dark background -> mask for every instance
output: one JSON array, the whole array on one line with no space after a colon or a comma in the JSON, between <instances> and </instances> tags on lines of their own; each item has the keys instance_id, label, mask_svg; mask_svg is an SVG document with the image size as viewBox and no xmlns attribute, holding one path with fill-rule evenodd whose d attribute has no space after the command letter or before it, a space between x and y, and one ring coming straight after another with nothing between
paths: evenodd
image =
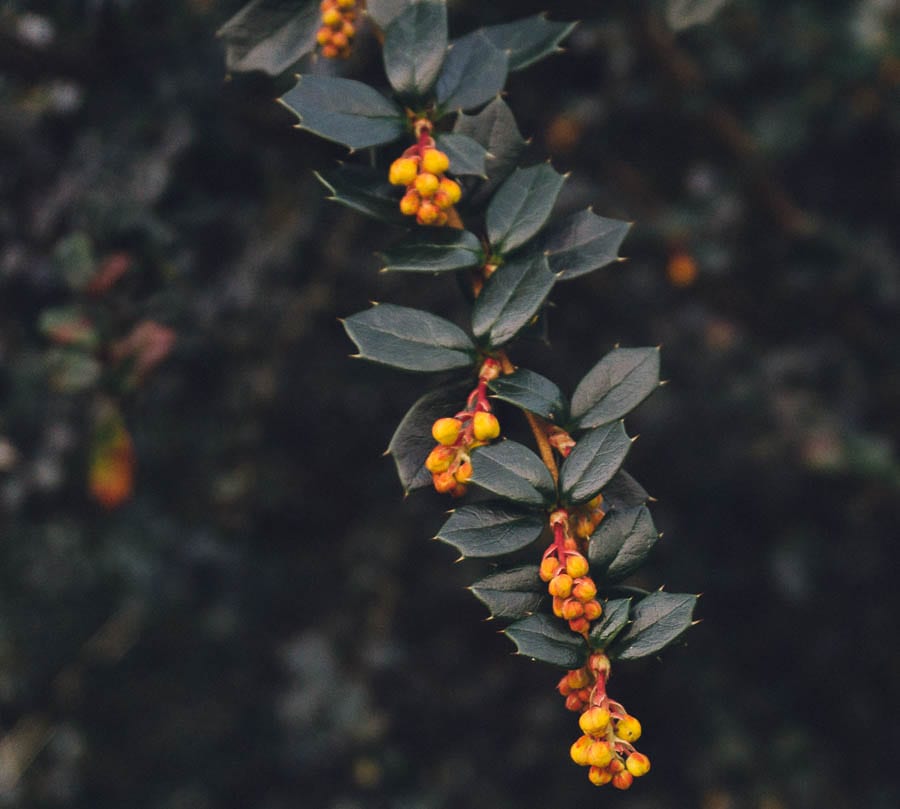
<instances>
[{"instance_id":1,"label":"dark background","mask_svg":"<svg viewBox=\"0 0 900 809\"><path fill-rule=\"evenodd\" d=\"M900 244L898 240L900 40L897 3L734 0L709 24L672 34L655 2L555 3L552 18L582 20L565 53L510 78L508 99L537 160L573 173L560 205L636 221L622 251L631 260L556 289L549 347L523 343L513 356L569 389L612 345L662 345L665 386L628 423L638 441L628 467L657 499L654 516L665 537L635 583L704 594L687 643L654 660L617 666L611 690L641 719L653 771L625 795L593 788L567 757L578 728L553 689L558 672L517 657L464 587L484 570L430 540L448 503L427 492L404 500L384 448L402 413L433 381L354 363L338 319L378 299L426 307L461 321L466 309L451 279L379 277L374 252L397 236L325 200L311 170L332 165L344 151L293 129L291 116L272 102L291 82L241 74L227 81L216 30L241 4L200 0L4 3L0 30L0 807L519 809L578 805L716 809L897 808L900 693L896 622L900 404ZM134 263L118 292L121 326L149 317L177 331L176 349L138 391L121 399L139 458L135 497L112 513L91 502L85 481L95 392L61 393L48 382L48 341L37 328L41 311L71 299L53 256L58 243L74 233L89 238L98 257L124 251ZM540 12L546 3L451 2L452 32ZM376 83L382 80L374 44L363 34L349 72ZM680 285L671 273L672 258L686 255L697 264L697 280Z\"/></svg>"}]
</instances>

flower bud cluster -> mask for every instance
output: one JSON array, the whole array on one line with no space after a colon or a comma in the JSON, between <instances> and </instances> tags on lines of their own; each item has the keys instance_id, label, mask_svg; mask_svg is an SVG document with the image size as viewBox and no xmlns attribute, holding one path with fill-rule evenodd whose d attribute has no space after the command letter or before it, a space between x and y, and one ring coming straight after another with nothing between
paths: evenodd
<instances>
[{"instance_id":1,"label":"flower bud cluster","mask_svg":"<svg viewBox=\"0 0 900 809\"><path fill-rule=\"evenodd\" d=\"M461 199L461 189L458 183L444 175L451 168L447 154L436 148L434 140L424 131L417 144L406 150L402 156L394 161L389 170L389 181L392 185L405 186L407 190L398 204L403 215L416 217L416 221L421 225L443 226L448 223L450 209Z\"/></svg>"},{"instance_id":2,"label":"flower bud cluster","mask_svg":"<svg viewBox=\"0 0 900 809\"><path fill-rule=\"evenodd\" d=\"M553 613L566 621L573 632L586 635L590 629L591 623L602 616L602 607L597 598L597 586L589 575L590 565L585 553L586 540L603 517L602 496L598 496L585 506L570 513L562 508L550 515L550 525L554 535L554 541L545 551L539 572L540 578L547 583L552 602Z\"/></svg>"},{"instance_id":3,"label":"flower bud cluster","mask_svg":"<svg viewBox=\"0 0 900 809\"><path fill-rule=\"evenodd\" d=\"M439 493L448 493L457 498L465 494L472 474L471 452L500 436L500 423L492 411L487 395L487 383L499 375L501 367L497 361L489 358L482 364L478 384L468 397L466 408L454 416L437 419L432 426L432 435L437 444L425 460L425 467L432 475L434 487Z\"/></svg>"},{"instance_id":4,"label":"flower bud cluster","mask_svg":"<svg viewBox=\"0 0 900 809\"><path fill-rule=\"evenodd\" d=\"M635 778L643 776L650 770L650 758L636 750L634 743L641 737L641 726L638 720L627 713L621 704L610 699L605 691L610 669L609 659L601 651L591 655L584 667L570 671L559 681L558 690L566 699L566 708L580 713L579 724L582 734L571 746L570 755L573 761L580 766L588 767L588 778L596 787L611 783L616 789L627 790Z\"/></svg>"},{"instance_id":5,"label":"flower bud cluster","mask_svg":"<svg viewBox=\"0 0 900 809\"><path fill-rule=\"evenodd\" d=\"M347 58L350 53L351 42L356 32L354 23L356 18L356 0L322 0L320 5L322 26L317 33L316 40L321 49L322 56L328 58Z\"/></svg>"}]
</instances>

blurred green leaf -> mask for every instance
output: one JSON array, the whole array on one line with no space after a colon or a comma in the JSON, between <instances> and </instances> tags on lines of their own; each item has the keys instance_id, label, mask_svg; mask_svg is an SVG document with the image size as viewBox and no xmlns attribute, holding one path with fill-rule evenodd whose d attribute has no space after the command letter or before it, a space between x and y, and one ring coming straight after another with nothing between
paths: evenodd
<instances>
[{"instance_id":1,"label":"blurred green leaf","mask_svg":"<svg viewBox=\"0 0 900 809\"><path fill-rule=\"evenodd\" d=\"M727 0L666 0L666 20L676 32L692 26L709 22L727 2Z\"/></svg>"},{"instance_id":2,"label":"blurred green leaf","mask_svg":"<svg viewBox=\"0 0 900 809\"><path fill-rule=\"evenodd\" d=\"M57 391L63 393L76 393L85 391L94 387L99 381L102 371L102 366L98 360L82 351L65 348L56 348L47 352L46 363L50 386Z\"/></svg>"},{"instance_id":3,"label":"blurred green leaf","mask_svg":"<svg viewBox=\"0 0 900 809\"><path fill-rule=\"evenodd\" d=\"M628 623L631 603L632 599L627 598L623 599L610 599L603 604L603 613L599 621L592 626L589 635L589 642L592 650L603 650L609 645Z\"/></svg>"},{"instance_id":4,"label":"blurred green leaf","mask_svg":"<svg viewBox=\"0 0 900 809\"><path fill-rule=\"evenodd\" d=\"M495 572L473 584L470 588L475 596L485 604L493 618L509 619L513 620L525 617L538 609L544 597L544 586L538 574L539 566L533 565Z\"/></svg>"},{"instance_id":5,"label":"blurred green leaf","mask_svg":"<svg viewBox=\"0 0 900 809\"><path fill-rule=\"evenodd\" d=\"M38 325L41 333L57 344L79 349L90 352L96 350L99 344L99 336L93 323L78 306L66 306L44 310L41 314Z\"/></svg>"},{"instance_id":6,"label":"blurred green leaf","mask_svg":"<svg viewBox=\"0 0 900 809\"><path fill-rule=\"evenodd\" d=\"M463 331L448 321L425 311L389 304L377 304L370 309L353 315L343 321L345 329L359 350L359 357L400 369L421 372L435 372L470 367L475 359L474 345Z\"/></svg>"},{"instance_id":7,"label":"blurred green leaf","mask_svg":"<svg viewBox=\"0 0 900 809\"><path fill-rule=\"evenodd\" d=\"M521 504L539 507L552 504L556 497L556 490L552 477L540 458L526 447L513 441L506 440L477 450L472 453L472 473L471 482L498 496Z\"/></svg>"},{"instance_id":8,"label":"blurred green leaf","mask_svg":"<svg viewBox=\"0 0 900 809\"><path fill-rule=\"evenodd\" d=\"M486 103L498 95L503 88L507 75L507 55L496 48L483 33L477 31L454 41L451 45L435 87L435 95L440 108L447 112L471 109Z\"/></svg>"},{"instance_id":9,"label":"blurred green leaf","mask_svg":"<svg viewBox=\"0 0 900 809\"><path fill-rule=\"evenodd\" d=\"M572 396L571 413L573 429L585 429L595 427L621 418L633 409L659 386L659 347L643 348L617 348L605 355L580 382Z\"/></svg>"},{"instance_id":10,"label":"blurred green leaf","mask_svg":"<svg viewBox=\"0 0 900 809\"><path fill-rule=\"evenodd\" d=\"M486 217L486 229L492 248L496 253L504 255L521 246L538 233L548 219L565 179L547 163L523 169L517 168L495 193L488 207Z\"/></svg>"},{"instance_id":11,"label":"blurred green leaf","mask_svg":"<svg viewBox=\"0 0 900 809\"><path fill-rule=\"evenodd\" d=\"M522 549L536 540L543 531L544 521L540 515L510 503L495 503L490 502L463 506L455 510L438 533L436 538L453 546L465 557L490 557L503 555Z\"/></svg>"},{"instance_id":12,"label":"blurred green leaf","mask_svg":"<svg viewBox=\"0 0 900 809\"><path fill-rule=\"evenodd\" d=\"M478 266L482 259L481 245L477 237L468 231L444 228L421 228L416 230L412 236L382 254L385 271L434 273L452 271Z\"/></svg>"},{"instance_id":13,"label":"blurred green leaf","mask_svg":"<svg viewBox=\"0 0 900 809\"><path fill-rule=\"evenodd\" d=\"M89 236L79 231L66 236L58 242L54 250L54 260L61 271L67 283L73 290L80 291L88 287L95 274L97 263L94 255L93 244Z\"/></svg>"},{"instance_id":14,"label":"blurred green leaf","mask_svg":"<svg viewBox=\"0 0 900 809\"><path fill-rule=\"evenodd\" d=\"M510 72L517 71L529 66L561 50L559 44L575 27L578 23L554 22L547 20L544 13L513 22L491 26L481 29L497 48L508 54Z\"/></svg>"},{"instance_id":15,"label":"blurred green leaf","mask_svg":"<svg viewBox=\"0 0 900 809\"><path fill-rule=\"evenodd\" d=\"M563 500L570 505L576 505L590 500L610 481L619 469L631 446L631 440L627 435L622 422L618 421L595 429L581 436L571 453L562 464L560 471L560 488Z\"/></svg>"},{"instance_id":16,"label":"blurred green leaf","mask_svg":"<svg viewBox=\"0 0 900 809\"><path fill-rule=\"evenodd\" d=\"M503 345L511 340L530 323L542 306L554 285L556 277L550 272L545 255L538 255L502 264L490 277L475 302L472 313L472 325L474 334L479 338L486 338L489 345L495 347Z\"/></svg>"},{"instance_id":17,"label":"blurred green leaf","mask_svg":"<svg viewBox=\"0 0 900 809\"><path fill-rule=\"evenodd\" d=\"M607 514L589 540L588 549L588 556L591 562L593 575L605 581L613 582L623 579L641 565L658 540L659 535L649 511L645 505L635 508L622 510L616 509Z\"/></svg>"},{"instance_id":18,"label":"blurred green leaf","mask_svg":"<svg viewBox=\"0 0 900 809\"><path fill-rule=\"evenodd\" d=\"M406 120L402 110L367 84L349 79L315 75L300 75L295 86L278 100L300 119L299 127L356 150L387 143L397 139L406 132Z\"/></svg>"},{"instance_id":19,"label":"blurred green leaf","mask_svg":"<svg viewBox=\"0 0 900 809\"><path fill-rule=\"evenodd\" d=\"M393 20L384 32L383 55L385 69L389 82L400 97L419 102L425 98L438 76L445 58L448 43L446 6L443 0L420 0L401 11Z\"/></svg>"},{"instance_id":20,"label":"blurred green leaf","mask_svg":"<svg viewBox=\"0 0 900 809\"><path fill-rule=\"evenodd\" d=\"M490 382L489 386L497 398L515 405L551 421L563 421L567 412L567 403L561 390L553 382L530 370L519 368L512 374L500 377Z\"/></svg>"},{"instance_id":21,"label":"blurred green leaf","mask_svg":"<svg viewBox=\"0 0 900 809\"><path fill-rule=\"evenodd\" d=\"M692 615L699 596L688 594L673 594L659 591L652 593L641 600L631 609L631 623L625 631L617 637L607 651L611 659L631 660L656 654L679 638L692 624Z\"/></svg>"},{"instance_id":22,"label":"blurred green leaf","mask_svg":"<svg viewBox=\"0 0 900 809\"><path fill-rule=\"evenodd\" d=\"M516 646L519 654L569 669L578 668L584 664L587 656L586 644L580 636L561 627L559 623L549 616L542 614L537 614L525 618L513 624L505 630L505 634L511 638Z\"/></svg>"}]
</instances>

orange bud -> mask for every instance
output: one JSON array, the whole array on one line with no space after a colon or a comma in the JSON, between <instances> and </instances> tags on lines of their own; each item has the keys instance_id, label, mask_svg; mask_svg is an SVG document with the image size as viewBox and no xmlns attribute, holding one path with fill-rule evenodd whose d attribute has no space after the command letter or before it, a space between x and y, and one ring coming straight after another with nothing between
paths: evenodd
<instances>
[{"instance_id":1,"label":"orange bud","mask_svg":"<svg viewBox=\"0 0 900 809\"><path fill-rule=\"evenodd\" d=\"M549 582L548 591L552 597L568 598L571 594L572 590L572 578L564 573L560 573Z\"/></svg>"},{"instance_id":2,"label":"orange bud","mask_svg":"<svg viewBox=\"0 0 900 809\"><path fill-rule=\"evenodd\" d=\"M459 484L465 484L469 482L472 474L472 466L470 462L465 462L460 465L456 471L455 476L456 479Z\"/></svg>"},{"instance_id":3,"label":"orange bud","mask_svg":"<svg viewBox=\"0 0 900 809\"><path fill-rule=\"evenodd\" d=\"M337 0L337 4L338 8L346 10L354 8L356 4L356 0Z\"/></svg>"},{"instance_id":4,"label":"orange bud","mask_svg":"<svg viewBox=\"0 0 900 809\"><path fill-rule=\"evenodd\" d=\"M589 564L587 559L581 554L571 554L566 557L566 573L573 578L578 578L586 575L589 570Z\"/></svg>"},{"instance_id":5,"label":"orange bud","mask_svg":"<svg viewBox=\"0 0 900 809\"><path fill-rule=\"evenodd\" d=\"M465 495L468 491L468 487L463 483L457 481L457 485L452 489L450 493L453 498L459 498Z\"/></svg>"},{"instance_id":6,"label":"orange bud","mask_svg":"<svg viewBox=\"0 0 900 809\"><path fill-rule=\"evenodd\" d=\"M449 197L445 192L438 190L435 194L433 198L434 203L443 211L445 211L452 207L453 204Z\"/></svg>"},{"instance_id":7,"label":"orange bud","mask_svg":"<svg viewBox=\"0 0 900 809\"><path fill-rule=\"evenodd\" d=\"M635 742L641 737L642 729L641 725L638 719L628 715L619 720L614 731L618 737L628 742Z\"/></svg>"},{"instance_id":8,"label":"orange bud","mask_svg":"<svg viewBox=\"0 0 900 809\"><path fill-rule=\"evenodd\" d=\"M622 790L626 790L630 788L633 782L633 776L627 771L621 771L614 775L612 779L612 785L616 788Z\"/></svg>"},{"instance_id":9,"label":"orange bud","mask_svg":"<svg viewBox=\"0 0 900 809\"><path fill-rule=\"evenodd\" d=\"M488 441L497 438L500 434L500 425L498 419L491 413L480 411L475 414L473 421L473 434L476 439L482 441Z\"/></svg>"},{"instance_id":10,"label":"orange bud","mask_svg":"<svg viewBox=\"0 0 900 809\"><path fill-rule=\"evenodd\" d=\"M591 655L588 659L588 667L591 672L600 677L607 678L610 672L611 667L609 659L603 652L598 652Z\"/></svg>"},{"instance_id":11,"label":"orange bud","mask_svg":"<svg viewBox=\"0 0 900 809\"><path fill-rule=\"evenodd\" d=\"M574 712L577 711L581 711L584 706L584 704L577 694L571 693L566 698L565 707L569 710Z\"/></svg>"},{"instance_id":12,"label":"orange bud","mask_svg":"<svg viewBox=\"0 0 900 809\"><path fill-rule=\"evenodd\" d=\"M596 786L602 786L609 783L613 777L611 773L606 769L595 767L591 767L588 773L588 777L592 784Z\"/></svg>"},{"instance_id":13,"label":"orange bud","mask_svg":"<svg viewBox=\"0 0 900 809\"><path fill-rule=\"evenodd\" d=\"M332 34L332 30L327 27L321 27L317 33L316 38L317 43L321 46L327 45L331 40Z\"/></svg>"},{"instance_id":14,"label":"orange bud","mask_svg":"<svg viewBox=\"0 0 900 809\"><path fill-rule=\"evenodd\" d=\"M564 675L559 681L557 685L557 689L562 696L568 696L572 692L572 688L570 684L568 679L568 675Z\"/></svg>"},{"instance_id":15,"label":"orange bud","mask_svg":"<svg viewBox=\"0 0 900 809\"><path fill-rule=\"evenodd\" d=\"M402 214L409 216L415 215L418 211L421 203L421 199L416 191L410 189L400 201L399 206Z\"/></svg>"},{"instance_id":16,"label":"orange bud","mask_svg":"<svg viewBox=\"0 0 900 809\"><path fill-rule=\"evenodd\" d=\"M572 593L579 601L586 602L592 600L596 596L597 592L596 586L590 577L583 577L575 582Z\"/></svg>"},{"instance_id":17,"label":"orange bud","mask_svg":"<svg viewBox=\"0 0 900 809\"><path fill-rule=\"evenodd\" d=\"M610 723L610 715L608 710L598 706L593 706L583 713L579 719L579 725L583 732L589 735L598 736L606 731Z\"/></svg>"},{"instance_id":18,"label":"orange bud","mask_svg":"<svg viewBox=\"0 0 900 809\"><path fill-rule=\"evenodd\" d=\"M561 566L556 556L549 556L542 561L539 572L540 578L545 582L549 582L559 571Z\"/></svg>"},{"instance_id":19,"label":"orange bud","mask_svg":"<svg viewBox=\"0 0 900 809\"><path fill-rule=\"evenodd\" d=\"M339 49L332 44L327 44L322 48L321 53L323 57L328 58L336 58L340 54Z\"/></svg>"},{"instance_id":20,"label":"orange bud","mask_svg":"<svg viewBox=\"0 0 900 809\"><path fill-rule=\"evenodd\" d=\"M578 601L571 598L566 599L562 608L562 617L567 620L572 620L581 618L584 613L584 606Z\"/></svg>"},{"instance_id":21,"label":"orange bud","mask_svg":"<svg viewBox=\"0 0 900 809\"><path fill-rule=\"evenodd\" d=\"M455 443L462 427L462 423L457 418L440 418L435 421L432 427L432 435L439 444L449 446Z\"/></svg>"},{"instance_id":22,"label":"orange bud","mask_svg":"<svg viewBox=\"0 0 900 809\"><path fill-rule=\"evenodd\" d=\"M447 223L449 218L446 212L439 209L439 213L437 218L435 221L435 226L445 226Z\"/></svg>"},{"instance_id":23,"label":"orange bud","mask_svg":"<svg viewBox=\"0 0 900 809\"><path fill-rule=\"evenodd\" d=\"M570 746L570 756L574 762L580 766L588 766L589 762L589 749L593 743L589 736L581 736Z\"/></svg>"},{"instance_id":24,"label":"orange bud","mask_svg":"<svg viewBox=\"0 0 900 809\"><path fill-rule=\"evenodd\" d=\"M562 612L564 601L564 599L559 597L554 597L552 601L552 609L557 618L562 618Z\"/></svg>"},{"instance_id":25,"label":"orange bud","mask_svg":"<svg viewBox=\"0 0 900 809\"><path fill-rule=\"evenodd\" d=\"M448 493L453 491L458 486L454 476L448 471L438 473L433 476L433 481L435 489L440 493Z\"/></svg>"},{"instance_id":26,"label":"orange bud","mask_svg":"<svg viewBox=\"0 0 900 809\"><path fill-rule=\"evenodd\" d=\"M324 25L335 29L340 27L343 22L343 16L338 10L331 8L323 12L322 18L322 22Z\"/></svg>"},{"instance_id":27,"label":"orange bud","mask_svg":"<svg viewBox=\"0 0 900 809\"><path fill-rule=\"evenodd\" d=\"M440 191L447 195L450 201L451 205L455 204L460 201L462 192L459 184L451 179L445 177L440 179Z\"/></svg>"},{"instance_id":28,"label":"orange bud","mask_svg":"<svg viewBox=\"0 0 900 809\"><path fill-rule=\"evenodd\" d=\"M596 621L602 614L602 607L597 600L592 600L584 603L584 617L590 621Z\"/></svg>"},{"instance_id":29,"label":"orange bud","mask_svg":"<svg viewBox=\"0 0 900 809\"><path fill-rule=\"evenodd\" d=\"M416 189L423 198L431 198L439 188L439 180L435 175L424 171L416 176L414 182Z\"/></svg>"},{"instance_id":30,"label":"orange bud","mask_svg":"<svg viewBox=\"0 0 900 809\"><path fill-rule=\"evenodd\" d=\"M417 223L424 225L433 225L440 216L440 211L433 203L425 199L422 202L418 210L417 217Z\"/></svg>"},{"instance_id":31,"label":"orange bud","mask_svg":"<svg viewBox=\"0 0 900 809\"><path fill-rule=\"evenodd\" d=\"M391 165L389 171L389 182L393 185L406 186L413 182L416 178L418 173L418 167L416 159L402 157L395 160Z\"/></svg>"},{"instance_id":32,"label":"orange bud","mask_svg":"<svg viewBox=\"0 0 900 809\"><path fill-rule=\"evenodd\" d=\"M340 31L338 31L333 34L331 41L334 46L341 50L348 48L349 44L349 39Z\"/></svg>"},{"instance_id":33,"label":"orange bud","mask_svg":"<svg viewBox=\"0 0 900 809\"><path fill-rule=\"evenodd\" d=\"M575 529L576 536L577 536L581 539L586 539L590 537L594 529L593 521L588 516L583 516L578 518Z\"/></svg>"},{"instance_id":34,"label":"orange bud","mask_svg":"<svg viewBox=\"0 0 900 809\"><path fill-rule=\"evenodd\" d=\"M427 470L433 473L441 473L447 471L456 456L456 451L450 447L439 445L432 450L425 462L425 466Z\"/></svg>"},{"instance_id":35,"label":"orange bud","mask_svg":"<svg viewBox=\"0 0 900 809\"><path fill-rule=\"evenodd\" d=\"M345 20L341 28L341 33L348 38L348 40L353 38L356 32L356 28L351 21L345 19Z\"/></svg>"},{"instance_id":36,"label":"orange bud","mask_svg":"<svg viewBox=\"0 0 900 809\"><path fill-rule=\"evenodd\" d=\"M601 741L591 740L587 750L587 757L590 765L602 768L608 766L613 759L615 755L609 743L605 741Z\"/></svg>"},{"instance_id":37,"label":"orange bud","mask_svg":"<svg viewBox=\"0 0 900 809\"><path fill-rule=\"evenodd\" d=\"M581 634L588 632L590 628L590 622L582 616L575 619L569 620L569 628L574 632Z\"/></svg>"},{"instance_id":38,"label":"orange bud","mask_svg":"<svg viewBox=\"0 0 900 809\"><path fill-rule=\"evenodd\" d=\"M567 680L572 689L576 690L584 688L590 684L590 676L584 667L579 669L571 670L567 676Z\"/></svg>"},{"instance_id":39,"label":"orange bud","mask_svg":"<svg viewBox=\"0 0 900 809\"><path fill-rule=\"evenodd\" d=\"M640 777L646 774L650 769L650 761L647 756L638 752L634 752L628 756L625 763L628 771L633 777Z\"/></svg>"}]
</instances>

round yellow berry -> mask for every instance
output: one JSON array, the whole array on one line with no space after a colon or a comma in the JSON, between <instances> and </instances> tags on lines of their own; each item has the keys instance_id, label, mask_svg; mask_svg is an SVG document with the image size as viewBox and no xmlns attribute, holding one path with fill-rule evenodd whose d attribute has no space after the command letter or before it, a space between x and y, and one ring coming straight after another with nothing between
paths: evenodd
<instances>
[{"instance_id":1,"label":"round yellow berry","mask_svg":"<svg viewBox=\"0 0 900 809\"><path fill-rule=\"evenodd\" d=\"M473 433L475 438L480 441L488 441L497 438L500 434L500 425L498 419L491 413L480 411L475 414L473 421Z\"/></svg>"},{"instance_id":2,"label":"round yellow berry","mask_svg":"<svg viewBox=\"0 0 900 809\"><path fill-rule=\"evenodd\" d=\"M449 169L450 163L448 156L443 152L437 149L426 149L422 156L422 163L424 171L437 175L443 174Z\"/></svg>"},{"instance_id":3,"label":"round yellow berry","mask_svg":"<svg viewBox=\"0 0 900 809\"><path fill-rule=\"evenodd\" d=\"M418 168L417 161L413 158L404 158L402 157L395 160L391 165L389 171L389 181L392 185L405 186L409 185L416 179L418 172Z\"/></svg>"},{"instance_id":4,"label":"round yellow berry","mask_svg":"<svg viewBox=\"0 0 900 809\"><path fill-rule=\"evenodd\" d=\"M461 199L461 188L457 182L445 177L440 179L440 190L447 195L450 201L451 205L456 204Z\"/></svg>"},{"instance_id":5,"label":"round yellow berry","mask_svg":"<svg viewBox=\"0 0 900 809\"><path fill-rule=\"evenodd\" d=\"M427 198L433 197L440 185L438 178L433 173L424 172L417 175L414 181L415 188L422 197Z\"/></svg>"},{"instance_id":6,"label":"round yellow berry","mask_svg":"<svg viewBox=\"0 0 900 809\"><path fill-rule=\"evenodd\" d=\"M629 742L635 742L641 737L642 729L639 720L633 716L627 715L618 721L615 731L616 735L623 740Z\"/></svg>"},{"instance_id":7,"label":"round yellow berry","mask_svg":"<svg viewBox=\"0 0 900 809\"><path fill-rule=\"evenodd\" d=\"M440 418L435 421L432 427L432 435L438 443L447 446L453 445L457 440L462 424L458 419L452 418Z\"/></svg>"}]
</instances>

